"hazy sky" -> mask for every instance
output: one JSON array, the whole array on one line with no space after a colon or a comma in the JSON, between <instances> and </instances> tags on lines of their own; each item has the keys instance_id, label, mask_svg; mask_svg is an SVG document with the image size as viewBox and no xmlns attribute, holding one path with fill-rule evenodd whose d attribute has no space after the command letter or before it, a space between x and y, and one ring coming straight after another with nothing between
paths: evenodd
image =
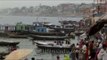
<instances>
[{"instance_id":1,"label":"hazy sky","mask_svg":"<svg viewBox=\"0 0 107 60\"><path fill-rule=\"evenodd\" d=\"M0 9L5 8L7 8L12 7L10 8L16 7L29 6L27 7L32 6L36 6L41 4L42 5L51 5L51 6L60 4L61 3L92 3L94 1L92 0L0 0Z\"/></svg>"}]
</instances>

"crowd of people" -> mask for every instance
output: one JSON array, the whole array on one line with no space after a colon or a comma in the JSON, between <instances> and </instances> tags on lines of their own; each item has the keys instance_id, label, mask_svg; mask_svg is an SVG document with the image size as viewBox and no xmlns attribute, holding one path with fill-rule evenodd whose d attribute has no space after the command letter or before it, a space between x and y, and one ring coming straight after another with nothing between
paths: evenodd
<instances>
[{"instance_id":1,"label":"crowd of people","mask_svg":"<svg viewBox=\"0 0 107 60\"><path fill-rule=\"evenodd\" d=\"M72 47L70 55L70 59L73 60L107 60L107 45L106 40L81 40L80 42L76 44L72 44Z\"/></svg>"}]
</instances>

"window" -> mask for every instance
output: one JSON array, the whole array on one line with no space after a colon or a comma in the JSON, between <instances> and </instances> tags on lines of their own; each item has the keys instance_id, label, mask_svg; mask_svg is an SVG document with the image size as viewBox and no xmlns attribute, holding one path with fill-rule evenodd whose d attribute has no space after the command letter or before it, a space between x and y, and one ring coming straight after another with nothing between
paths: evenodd
<instances>
[{"instance_id":1,"label":"window","mask_svg":"<svg viewBox=\"0 0 107 60\"><path fill-rule=\"evenodd\" d=\"M37 29L37 33L38 32L41 30Z\"/></svg>"},{"instance_id":2,"label":"window","mask_svg":"<svg viewBox=\"0 0 107 60\"><path fill-rule=\"evenodd\" d=\"M41 29L41 32L44 32L44 29Z\"/></svg>"}]
</instances>

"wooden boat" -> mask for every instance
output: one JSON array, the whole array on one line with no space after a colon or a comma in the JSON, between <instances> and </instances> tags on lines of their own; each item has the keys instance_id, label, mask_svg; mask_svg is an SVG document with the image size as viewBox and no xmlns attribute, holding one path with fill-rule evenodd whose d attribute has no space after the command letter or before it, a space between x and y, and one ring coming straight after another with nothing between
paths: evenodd
<instances>
[{"instance_id":1,"label":"wooden boat","mask_svg":"<svg viewBox=\"0 0 107 60\"><path fill-rule=\"evenodd\" d=\"M8 37L11 38L27 38L28 36L19 32L18 33L16 32L7 32Z\"/></svg>"},{"instance_id":2,"label":"wooden boat","mask_svg":"<svg viewBox=\"0 0 107 60\"><path fill-rule=\"evenodd\" d=\"M35 39L37 37L42 36L65 36L65 34L63 33L52 33L46 32L42 33L44 32L39 32L27 31L10 31L12 32L8 32L7 34L9 38L28 38L29 36ZM38 35L40 36L37 36ZM44 37L42 37L42 38L43 38Z\"/></svg>"},{"instance_id":3,"label":"wooden boat","mask_svg":"<svg viewBox=\"0 0 107 60\"><path fill-rule=\"evenodd\" d=\"M5 40L1 41L0 42L0 50L1 48L0 55L0 60L4 60L5 56L7 55L18 48L17 46L19 43L20 42L7 41L3 41ZM3 49L3 50L2 51L2 49Z\"/></svg>"},{"instance_id":4,"label":"wooden boat","mask_svg":"<svg viewBox=\"0 0 107 60\"><path fill-rule=\"evenodd\" d=\"M58 32L60 33L57 32L40 32L28 31L10 31L16 33L19 35L27 35L31 34L36 35L43 35L47 36L49 35L53 35L60 36L58 35L62 36L65 36L65 34L63 33Z\"/></svg>"},{"instance_id":5,"label":"wooden boat","mask_svg":"<svg viewBox=\"0 0 107 60\"><path fill-rule=\"evenodd\" d=\"M34 35L38 35L51 36L65 36L65 34L63 33L59 33L55 32L57 33L53 32L55 33L49 32L31 32L29 33Z\"/></svg>"},{"instance_id":6,"label":"wooden boat","mask_svg":"<svg viewBox=\"0 0 107 60\"><path fill-rule=\"evenodd\" d=\"M57 45L53 43L48 43L40 42L36 42L37 45L35 45L39 48L37 49L40 49L42 53L55 53L56 54L57 53L62 54L66 53L70 53L71 49L71 45L68 46L68 45L63 46L65 45L60 46L62 45Z\"/></svg>"},{"instance_id":7,"label":"wooden boat","mask_svg":"<svg viewBox=\"0 0 107 60\"><path fill-rule=\"evenodd\" d=\"M76 31L75 30L73 26L73 28L60 28L62 27L56 28L49 25L45 25L43 26L47 27L51 29L53 29L57 32L60 32L60 34L62 30L63 32L64 30L65 34L72 32Z\"/></svg>"},{"instance_id":8,"label":"wooden boat","mask_svg":"<svg viewBox=\"0 0 107 60\"><path fill-rule=\"evenodd\" d=\"M9 41L0 41L0 46L15 46L19 44L19 42Z\"/></svg>"},{"instance_id":9,"label":"wooden boat","mask_svg":"<svg viewBox=\"0 0 107 60\"><path fill-rule=\"evenodd\" d=\"M27 35L9 35L9 38L27 38Z\"/></svg>"},{"instance_id":10,"label":"wooden boat","mask_svg":"<svg viewBox=\"0 0 107 60\"><path fill-rule=\"evenodd\" d=\"M45 36L37 35L31 35L29 36L33 38L33 40L63 40L67 37L65 36L47 36L43 35Z\"/></svg>"},{"instance_id":11,"label":"wooden boat","mask_svg":"<svg viewBox=\"0 0 107 60\"><path fill-rule=\"evenodd\" d=\"M75 35L78 36L79 36L85 32L83 31L75 31Z\"/></svg>"},{"instance_id":12,"label":"wooden boat","mask_svg":"<svg viewBox=\"0 0 107 60\"><path fill-rule=\"evenodd\" d=\"M46 45L37 45L38 49L42 50L39 52L44 53L52 53L57 54L55 53L61 54L70 53L71 49L70 47L60 47L62 46L59 47Z\"/></svg>"}]
</instances>

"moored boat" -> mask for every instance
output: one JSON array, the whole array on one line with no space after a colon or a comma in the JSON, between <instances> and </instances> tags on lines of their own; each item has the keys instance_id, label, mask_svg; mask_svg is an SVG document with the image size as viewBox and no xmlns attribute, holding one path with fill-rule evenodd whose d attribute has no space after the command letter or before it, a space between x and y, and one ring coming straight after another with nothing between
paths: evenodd
<instances>
[{"instance_id":1,"label":"moored boat","mask_svg":"<svg viewBox=\"0 0 107 60\"><path fill-rule=\"evenodd\" d=\"M7 35L7 37L12 38L27 38L29 36L27 35L26 35L20 32L7 32L8 37Z\"/></svg>"},{"instance_id":2,"label":"moored boat","mask_svg":"<svg viewBox=\"0 0 107 60\"><path fill-rule=\"evenodd\" d=\"M4 60L5 56L12 52L13 51L19 48L18 47L17 45L19 44L19 42L9 41L2 40L4 41L0 41L0 60Z\"/></svg>"},{"instance_id":3,"label":"moored boat","mask_svg":"<svg viewBox=\"0 0 107 60\"><path fill-rule=\"evenodd\" d=\"M54 53L54 54L58 53L59 54L70 53L71 49L71 44L68 44L64 42L63 43L61 42L35 42L38 49L41 50L42 53Z\"/></svg>"},{"instance_id":4,"label":"moored boat","mask_svg":"<svg viewBox=\"0 0 107 60\"><path fill-rule=\"evenodd\" d=\"M57 40L63 40L67 37L65 36L49 36L51 35L47 36L35 35L31 35L29 36L33 38L33 40L54 40L52 41Z\"/></svg>"},{"instance_id":5,"label":"moored boat","mask_svg":"<svg viewBox=\"0 0 107 60\"><path fill-rule=\"evenodd\" d=\"M19 42L9 41L0 41L0 46L15 46L19 44Z\"/></svg>"}]
</instances>

